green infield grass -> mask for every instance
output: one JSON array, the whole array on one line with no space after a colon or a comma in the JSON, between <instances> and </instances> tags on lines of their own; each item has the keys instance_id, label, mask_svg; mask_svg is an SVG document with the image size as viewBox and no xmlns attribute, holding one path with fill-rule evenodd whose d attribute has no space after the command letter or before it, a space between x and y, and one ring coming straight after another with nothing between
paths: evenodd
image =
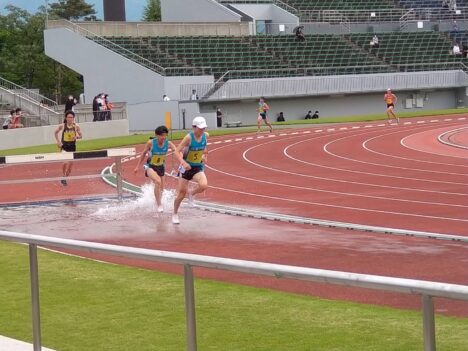
<instances>
[{"instance_id":1,"label":"green infield grass","mask_svg":"<svg viewBox=\"0 0 468 351\"><path fill-rule=\"evenodd\" d=\"M186 348L183 277L142 269L97 262L47 251L39 250L40 301L43 345L61 351L106 350L121 351L180 351ZM245 350L344 351L402 351L423 349L421 312L395 309L354 303L327 300L200 279L195 279L198 350L241 351ZM31 323L28 251L27 246L0 241L0 335L32 342ZM468 319L436 315L437 350L463 351L467 350L468 330Z\"/></svg>"}]
</instances>

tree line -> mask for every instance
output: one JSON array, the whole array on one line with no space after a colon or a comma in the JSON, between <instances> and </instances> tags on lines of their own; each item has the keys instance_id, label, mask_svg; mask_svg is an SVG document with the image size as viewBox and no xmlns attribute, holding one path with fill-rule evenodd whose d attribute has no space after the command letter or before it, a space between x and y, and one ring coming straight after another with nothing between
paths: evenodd
<instances>
[{"instance_id":1,"label":"tree line","mask_svg":"<svg viewBox=\"0 0 468 351\"><path fill-rule=\"evenodd\" d=\"M43 32L45 28L46 19L57 19L64 18L70 20L86 20L90 21L97 20L94 5L87 4L85 0L61 0L50 4L48 9L43 6L39 7L36 13L32 14L25 10L13 5L7 5L4 9L6 14L0 14L0 77L6 79L24 87L32 89L39 89L42 94L62 104L70 93L77 97L83 90L83 80L79 74L46 56L44 52L44 39ZM160 21L160 7L159 0L148 0L144 11L142 21Z\"/></svg>"}]
</instances>

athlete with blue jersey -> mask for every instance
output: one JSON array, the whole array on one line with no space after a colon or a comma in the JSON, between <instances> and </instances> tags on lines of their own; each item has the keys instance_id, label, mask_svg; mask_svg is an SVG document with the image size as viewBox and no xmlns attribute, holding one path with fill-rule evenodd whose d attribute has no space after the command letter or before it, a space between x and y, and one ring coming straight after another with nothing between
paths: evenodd
<instances>
[{"instance_id":1,"label":"athlete with blue jersey","mask_svg":"<svg viewBox=\"0 0 468 351\"><path fill-rule=\"evenodd\" d=\"M185 150L181 163L182 171L179 180L177 196L174 201L174 212L172 217L172 221L175 225L180 223L178 215L178 211L181 203L187 194L188 188L188 184L190 180L197 182L197 187L189 193L189 199L192 199L193 196L206 190L208 184L206 176L204 172L204 165L207 161L207 139L209 135L205 130L207 126L205 118L200 116L194 118L192 125L193 129L190 133L186 135L176 149L175 154L180 155Z\"/></svg>"},{"instance_id":2,"label":"athlete with blue jersey","mask_svg":"<svg viewBox=\"0 0 468 351\"><path fill-rule=\"evenodd\" d=\"M147 160L146 164L144 165L145 175L153 181L154 185L154 194L158 208L157 209L158 212L163 212L163 207L161 201L162 192L164 188L165 162L166 156L169 149L175 152L176 148L172 142L167 140L168 130L166 126L160 126L155 129L155 138L151 139L146 143L145 147L140 156L138 164L133 171L137 173L144 161Z\"/></svg>"}]
</instances>

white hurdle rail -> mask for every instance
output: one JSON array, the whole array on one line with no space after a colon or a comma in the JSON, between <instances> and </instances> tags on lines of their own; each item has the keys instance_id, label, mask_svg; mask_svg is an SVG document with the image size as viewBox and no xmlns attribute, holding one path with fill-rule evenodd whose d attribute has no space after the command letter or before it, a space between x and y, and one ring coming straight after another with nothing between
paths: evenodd
<instances>
[{"instance_id":1,"label":"white hurdle rail","mask_svg":"<svg viewBox=\"0 0 468 351\"><path fill-rule=\"evenodd\" d=\"M5 231L0 231L0 240L28 244L29 250L33 334L33 351L41 351L41 338L39 292L39 279L37 255L37 246L43 246L83 251L87 253L96 253L156 262L161 262L184 265L185 308L187 337L187 351L197 351L194 279L192 267L200 267L282 278L373 289L399 293L420 295L422 299L423 323L423 339L424 351L436 351L435 324L433 297L463 300L468 300L468 286L436 282L381 276L301 267L200 255L137 248L58 238Z\"/></svg>"},{"instance_id":2,"label":"white hurdle rail","mask_svg":"<svg viewBox=\"0 0 468 351\"><path fill-rule=\"evenodd\" d=\"M99 178L112 176L116 176L117 190L119 200L121 200L123 195L122 164L122 157L135 156L136 152L135 148L115 148L117 149L112 149L78 152L66 152L54 153L32 154L22 155L0 156L0 165L5 164L18 164L42 162L50 162L86 160L102 158L114 158L116 166L116 172L109 174L102 174L79 176L70 176L66 179L76 179ZM10 181L0 181L0 185L5 184L48 181L63 179L63 177L45 178L21 180L15 179Z\"/></svg>"}]
</instances>

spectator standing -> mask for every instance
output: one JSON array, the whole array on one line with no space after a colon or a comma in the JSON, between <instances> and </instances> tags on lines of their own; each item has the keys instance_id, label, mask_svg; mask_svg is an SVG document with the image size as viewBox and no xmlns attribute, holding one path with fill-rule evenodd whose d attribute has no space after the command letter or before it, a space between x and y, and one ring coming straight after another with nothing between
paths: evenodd
<instances>
[{"instance_id":1,"label":"spectator standing","mask_svg":"<svg viewBox=\"0 0 468 351\"><path fill-rule=\"evenodd\" d=\"M77 103L77 100L72 96L74 95L69 95L67 100L65 104L65 112L68 111L74 111L74 107Z\"/></svg>"},{"instance_id":2,"label":"spectator standing","mask_svg":"<svg viewBox=\"0 0 468 351\"><path fill-rule=\"evenodd\" d=\"M108 93L107 95L106 93L104 96L104 110L105 108L104 116L104 120L111 120L112 118L111 110L113 109L113 104L110 102Z\"/></svg>"},{"instance_id":3,"label":"spectator standing","mask_svg":"<svg viewBox=\"0 0 468 351\"><path fill-rule=\"evenodd\" d=\"M95 122L99 120L99 105L98 101L99 95L96 95L93 99L92 103L93 117L93 122Z\"/></svg>"},{"instance_id":4,"label":"spectator standing","mask_svg":"<svg viewBox=\"0 0 468 351\"><path fill-rule=\"evenodd\" d=\"M217 127L222 127L222 120L223 114L220 108L217 108L216 114L217 118Z\"/></svg>"},{"instance_id":5,"label":"spectator standing","mask_svg":"<svg viewBox=\"0 0 468 351\"><path fill-rule=\"evenodd\" d=\"M452 52L454 56L462 56L462 53L458 43L455 43L453 47Z\"/></svg>"},{"instance_id":6,"label":"spectator standing","mask_svg":"<svg viewBox=\"0 0 468 351\"><path fill-rule=\"evenodd\" d=\"M199 97L195 89L192 90L191 100L198 100L199 98Z\"/></svg>"}]
</instances>

